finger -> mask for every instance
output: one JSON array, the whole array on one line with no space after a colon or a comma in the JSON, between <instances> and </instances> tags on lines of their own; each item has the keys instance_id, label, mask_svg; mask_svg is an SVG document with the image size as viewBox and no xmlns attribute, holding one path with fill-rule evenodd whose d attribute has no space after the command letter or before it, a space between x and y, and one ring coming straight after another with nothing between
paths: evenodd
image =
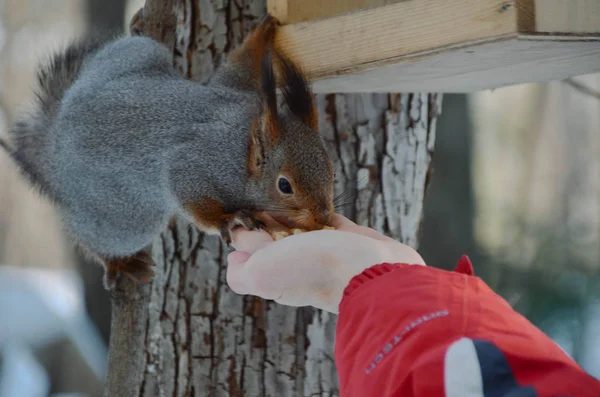
<instances>
[{"instance_id":1,"label":"finger","mask_svg":"<svg viewBox=\"0 0 600 397\"><path fill-rule=\"evenodd\" d=\"M334 227L336 229L347 227L356 226L358 225L349 219L340 214L336 213L334 213L330 222L330 226Z\"/></svg>"},{"instance_id":2,"label":"finger","mask_svg":"<svg viewBox=\"0 0 600 397\"><path fill-rule=\"evenodd\" d=\"M270 234L263 230L252 230L250 231L243 228L235 228L232 232L232 245L236 250L245 252L252 254L268 245L274 241Z\"/></svg>"},{"instance_id":3,"label":"finger","mask_svg":"<svg viewBox=\"0 0 600 397\"><path fill-rule=\"evenodd\" d=\"M358 234L364 236L390 244L389 246L394 250L398 251L400 258L405 258L404 261L411 264L426 265L422 257L411 247L401 243L393 238L385 235L369 227L358 225L347 219L340 216L338 219L336 219L337 224L342 225L338 230L341 231Z\"/></svg>"},{"instance_id":4,"label":"finger","mask_svg":"<svg viewBox=\"0 0 600 397\"><path fill-rule=\"evenodd\" d=\"M369 227L361 226L357 224L349 219L339 214L334 214L330 223L330 225L336 229L340 229L346 231L362 235L383 241L389 241L390 238Z\"/></svg>"},{"instance_id":5,"label":"finger","mask_svg":"<svg viewBox=\"0 0 600 397\"><path fill-rule=\"evenodd\" d=\"M375 230L371 228L365 226L355 225L357 226L341 229L347 231L365 236L378 240L383 241L390 241L391 239L390 237L386 236Z\"/></svg>"}]
</instances>

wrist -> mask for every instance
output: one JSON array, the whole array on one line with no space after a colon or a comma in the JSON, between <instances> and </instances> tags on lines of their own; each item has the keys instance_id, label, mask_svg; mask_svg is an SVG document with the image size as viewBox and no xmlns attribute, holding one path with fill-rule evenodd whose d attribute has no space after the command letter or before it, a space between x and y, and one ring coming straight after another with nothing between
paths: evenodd
<instances>
[{"instance_id":1,"label":"wrist","mask_svg":"<svg viewBox=\"0 0 600 397\"><path fill-rule=\"evenodd\" d=\"M361 242L360 246L351 248L342 255L332 269L334 277L337 279L335 283L336 297L337 301L335 306L338 307L345 294L345 290L356 277L361 275L366 270L378 264L388 262L391 255L390 251L387 246L380 241L369 238ZM328 261L330 264L336 262ZM339 261L340 259L345 262Z\"/></svg>"}]
</instances>

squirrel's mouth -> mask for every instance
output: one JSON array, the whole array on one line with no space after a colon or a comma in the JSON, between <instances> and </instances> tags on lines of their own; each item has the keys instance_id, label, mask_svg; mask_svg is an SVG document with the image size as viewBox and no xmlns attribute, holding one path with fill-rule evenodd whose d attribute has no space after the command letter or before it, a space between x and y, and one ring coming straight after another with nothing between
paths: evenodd
<instances>
[{"instance_id":1,"label":"squirrel's mouth","mask_svg":"<svg viewBox=\"0 0 600 397\"><path fill-rule=\"evenodd\" d=\"M269 214L274 220L282 225L287 228L292 229L296 228L305 230L309 231L322 229L323 225L318 224L317 222L311 221L312 216L307 217L303 214L300 214L296 217L292 217L286 216L279 214L277 215L273 214Z\"/></svg>"},{"instance_id":2,"label":"squirrel's mouth","mask_svg":"<svg viewBox=\"0 0 600 397\"><path fill-rule=\"evenodd\" d=\"M283 226L291 229L292 228L304 228L304 225L297 221L291 217L286 216L282 215L269 214L276 222L281 224Z\"/></svg>"}]
</instances>

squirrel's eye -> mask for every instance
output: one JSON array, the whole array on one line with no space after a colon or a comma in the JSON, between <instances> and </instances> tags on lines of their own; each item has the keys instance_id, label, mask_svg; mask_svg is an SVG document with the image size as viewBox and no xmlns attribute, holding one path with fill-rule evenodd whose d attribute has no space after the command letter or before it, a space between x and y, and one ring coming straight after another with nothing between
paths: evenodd
<instances>
[{"instance_id":1,"label":"squirrel's eye","mask_svg":"<svg viewBox=\"0 0 600 397\"><path fill-rule=\"evenodd\" d=\"M290 182L285 178L281 177L278 181L278 187L280 191L284 194L293 194L293 191Z\"/></svg>"}]
</instances>

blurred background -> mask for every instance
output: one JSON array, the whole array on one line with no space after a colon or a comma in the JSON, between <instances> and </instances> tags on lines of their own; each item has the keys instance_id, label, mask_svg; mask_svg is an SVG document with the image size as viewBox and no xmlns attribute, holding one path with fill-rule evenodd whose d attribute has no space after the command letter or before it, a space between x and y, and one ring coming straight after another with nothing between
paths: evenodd
<instances>
[{"instance_id":1,"label":"blurred background","mask_svg":"<svg viewBox=\"0 0 600 397\"><path fill-rule=\"evenodd\" d=\"M99 265L85 262L62 235L60 222L50 205L39 197L22 179L4 152L0 150L0 397L102 397L110 324L110 300L101 283L103 272ZM131 17L143 4L145 0L0 0L0 136L4 136L19 107L28 100L35 83L36 64L40 58L89 30L99 29L120 32L124 31Z\"/></svg>"},{"instance_id":2,"label":"blurred background","mask_svg":"<svg viewBox=\"0 0 600 397\"><path fill-rule=\"evenodd\" d=\"M477 273L516 309L547 333L592 375L600 379L600 74L544 84L521 85L467 95L444 95L442 116L438 121L432 180L426 201L419 250L430 266L452 269L462 254L470 255ZM78 256L61 234L60 223L51 207L25 184L5 154L0 150L0 397L101 396L110 323L110 301L100 282L103 270ZM0 0L0 136L4 136L18 106L26 100L34 83L36 59L90 28L122 31L144 0Z\"/></svg>"}]
</instances>

